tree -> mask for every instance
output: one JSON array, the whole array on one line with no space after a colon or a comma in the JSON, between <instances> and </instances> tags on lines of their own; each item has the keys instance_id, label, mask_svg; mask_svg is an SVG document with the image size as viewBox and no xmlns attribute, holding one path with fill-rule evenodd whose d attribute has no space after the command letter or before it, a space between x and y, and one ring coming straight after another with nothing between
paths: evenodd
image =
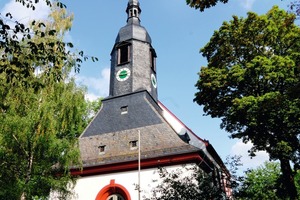
<instances>
[{"instance_id":1,"label":"tree","mask_svg":"<svg viewBox=\"0 0 300 200\"><path fill-rule=\"evenodd\" d=\"M249 170L245 175L245 179L242 184L242 185L239 189L239 199L244 199L244 200L248 199L255 200L267 200L271 199L274 200L278 200L282 198L278 197L277 192L279 188L278 187L277 181L279 180L280 174L280 167L279 163L271 162L265 162L263 166L260 166L256 169Z\"/></svg>"},{"instance_id":2,"label":"tree","mask_svg":"<svg viewBox=\"0 0 300 200\"><path fill-rule=\"evenodd\" d=\"M299 154L300 145L299 141L300 125L300 55L299 51L300 43L300 28L294 24L295 16L274 6L267 14L259 16L253 12L249 12L247 18L239 18L235 16L230 22L224 22L220 29L214 33L208 44L201 51L202 55L207 58L208 63L207 67L202 67L199 75L199 79L196 85L198 89L194 101L203 106L204 112L208 115L222 119L221 127L231 134L232 138L240 138L245 142L250 141L254 144L250 152L252 156L259 150L266 150L269 154L271 159L280 161L283 180L291 199L298 199L294 181L294 173L289 162L294 162L295 169L299 166L300 159Z\"/></svg>"},{"instance_id":3,"label":"tree","mask_svg":"<svg viewBox=\"0 0 300 200\"><path fill-rule=\"evenodd\" d=\"M247 199L256 200L267 200L272 199L276 200L287 199L287 194L284 193L284 188L281 181L280 182L281 176L280 165L276 162L265 162L264 164L255 169L252 169L246 172L244 181L242 183L241 187L239 188L238 199L247 200ZM296 182L296 186L299 187L300 186L299 182ZM298 191L299 193L299 188Z\"/></svg>"},{"instance_id":4,"label":"tree","mask_svg":"<svg viewBox=\"0 0 300 200\"><path fill-rule=\"evenodd\" d=\"M86 115L85 120L87 123L88 124L90 123L99 110L102 104L102 98L98 98L98 99L92 101L88 100L86 101L87 105L87 111Z\"/></svg>"},{"instance_id":5,"label":"tree","mask_svg":"<svg viewBox=\"0 0 300 200\"><path fill-rule=\"evenodd\" d=\"M64 9L54 6L48 22L41 22L33 21L29 27L17 22L13 26L4 23L4 19L0 17L0 139L0 164L1 168L0 177L0 199L46 199L51 191L55 191L59 198L66 199L72 188L72 183L75 179L69 172L69 166L80 165L79 156L79 150L77 145L78 137L86 126L89 113L84 97L85 92L83 88L76 86L74 79L70 77L71 70L81 62L80 56L67 51L74 46L70 43L63 43L64 32L71 27L72 16L68 15ZM12 18L11 14L7 14L8 18Z\"/></svg>"},{"instance_id":6,"label":"tree","mask_svg":"<svg viewBox=\"0 0 300 200\"><path fill-rule=\"evenodd\" d=\"M176 200L178 199L183 200L218 199L225 199L225 194L223 190L216 184L214 184L214 180L212 174L208 174L206 173L196 165L186 166L177 169L173 171L169 171L165 168L160 168L158 171L161 182L152 191L151 198L143 198L146 200ZM153 181L156 182L156 180Z\"/></svg>"}]
</instances>

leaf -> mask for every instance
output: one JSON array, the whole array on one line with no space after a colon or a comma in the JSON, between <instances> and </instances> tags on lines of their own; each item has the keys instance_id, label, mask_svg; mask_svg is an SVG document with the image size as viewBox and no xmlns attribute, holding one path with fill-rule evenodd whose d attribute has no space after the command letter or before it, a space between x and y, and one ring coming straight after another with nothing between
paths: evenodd
<instances>
[{"instance_id":1,"label":"leaf","mask_svg":"<svg viewBox=\"0 0 300 200\"><path fill-rule=\"evenodd\" d=\"M11 20L12 18L12 17L11 13L6 13L6 15L5 16L10 18Z\"/></svg>"},{"instance_id":2,"label":"leaf","mask_svg":"<svg viewBox=\"0 0 300 200\"><path fill-rule=\"evenodd\" d=\"M91 57L93 62L99 61L98 60L98 58L96 57Z\"/></svg>"},{"instance_id":3,"label":"leaf","mask_svg":"<svg viewBox=\"0 0 300 200\"><path fill-rule=\"evenodd\" d=\"M51 30L50 32L49 30L49 35L54 36L56 34L56 30Z\"/></svg>"},{"instance_id":4,"label":"leaf","mask_svg":"<svg viewBox=\"0 0 300 200\"><path fill-rule=\"evenodd\" d=\"M64 8L66 8L66 5L60 2L57 2L57 6L63 9Z\"/></svg>"},{"instance_id":5,"label":"leaf","mask_svg":"<svg viewBox=\"0 0 300 200\"><path fill-rule=\"evenodd\" d=\"M5 24L5 25L2 26L3 30L9 30L10 28L10 26Z\"/></svg>"},{"instance_id":6,"label":"leaf","mask_svg":"<svg viewBox=\"0 0 300 200\"><path fill-rule=\"evenodd\" d=\"M67 46L71 48L73 48L74 47L72 43L67 43Z\"/></svg>"},{"instance_id":7,"label":"leaf","mask_svg":"<svg viewBox=\"0 0 300 200\"><path fill-rule=\"evenodd\" d=\"M45 24L41 22L42 23L39 23L38 27L41 28L42 27L46 27L46 25Z\"/></svg>"},{"instance_id":8,"label":"leaf","mask_svg":"<svg viewBox=\"0 0 300 200\"><path fill-rule=\"evenodd\" d=\"M22 24L19 24L21 28L21 29L25 29L25 25L21 23Z\"/></svg>"},{"instance_id":9,"label":"leaf","mask_svg":"<svg viewBox=\"0 0 300 200\"><path fill-rule=\"evenodd\" d=\"M54 47L55 45L55 43L53 42L51 42L47 44L51 47Z\"/></svg>"}]
</instances>

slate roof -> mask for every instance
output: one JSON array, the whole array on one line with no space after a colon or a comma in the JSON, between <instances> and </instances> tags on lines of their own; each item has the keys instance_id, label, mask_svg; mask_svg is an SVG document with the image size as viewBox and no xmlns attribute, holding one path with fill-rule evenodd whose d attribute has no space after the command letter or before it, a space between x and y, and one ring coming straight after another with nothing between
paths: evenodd
<instances>
[{"instance_id":1,"label":"slate roof","mask_svg":"<svg viewBox=\"0 0 300 200\"><path fill-rule=\"evenodd\" d=\"M130 141L138 141L138 133L140 130L141 138L141 160L145 159L182 154L201 151L200 149L188 144L184 142L164 119L161 114L161 110L157 103L152 98L150 94L146 91L138 92L122 96L104 100L101 108L97 115L81 136L79 140L79 144L81 153L81 157L84 167L96 166L137 160L138 150L130 147ZM120 106L121 107L128 104L128 114L121 114ZM99 146L105 146L105 153L99 152Z\"/></svg>"},{"instance_id":2,"label":"slate roof","mask_svg":"<svg viewBox=\"0 0 300 200\"><path fill-rule=\"evenodd\" d=\"M126 41L132 39L134 39L146 42L150 44L151 44L152 41L151 38L146 29L137 22L138 19L130 19L127 24L127 25L123 27L120 29L115 42L117 44L121 42Z\"/></svg>"},{"instance_id":3,"label":"slate roof","mask_svg":"<svg viewBox=\"0 0 300 200\"><path fill-rule=\"evenodd\" d=\"M88 137L97 135L105 133L118 132L124 130L132 129L147 126L163 123L163 119L161 116L161 110L158 105L148 92L144 91L132 93L126 95L104 99L102 102L102 107L93 120L84 132L81 137ZM121 114L121 108L127 107L129 113L125 114Z\"/></svg>"}]
</instances>

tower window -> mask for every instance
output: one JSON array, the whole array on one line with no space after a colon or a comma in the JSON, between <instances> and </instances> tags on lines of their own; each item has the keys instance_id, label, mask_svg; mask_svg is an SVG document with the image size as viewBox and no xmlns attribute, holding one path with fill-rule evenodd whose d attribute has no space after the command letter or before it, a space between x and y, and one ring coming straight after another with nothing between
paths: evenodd
<instances>
[{"instance_id":1,"label":"tower window","mask_svg":"<svg viewBox=\"0 0 300 200\"><path fill-rule=\"evenodd\" d=\"M138 141L136 140L132 141L130 141L130 149L132 149L133 150L138 148Z\"/></svg>"},{"instance_id":2,"label":"tower window","mask_svg":"<svg viewBox=\"0 0 300 200\"><path fill-rule=\"evenodd\" d=\"M134 9L134 16L137 17L137 11L138 10Z\"/></svg>"},{"instance_id":3,"label":"tower window","mask_svg":"<svg viewBox=\"0 0 300 200\"><path fill-rule=\"evenodd\" d=\"M121 65L126 63L130 61L130 46L128 45L122 45L124 46L120 46L118 49L118 65Z\"/></svg>"},{"instance_id":4,"label":"tower window","mask_svg":"<svg viewBox=\"0 0 300 200\"><path fill-rule=\"evenodd\" d=\"M150 59L151 63L151 67L154 72L156 71L156 53L154 49L150 49L150 57L151 61Z\"/></svg>"},{"instance_id":5,"label":"tower window","mask_svg":"<svg viewBox=\"0 0 300 200\"><path fill-rule=\"evenodd\" d=\"M98 147L99 151L100 156L101 155L106 153L105 152L106 147L105 149L106 145L102 145Z\"/></svg>"},{"instance_id":6,"label":"tower window","mask_svg":"<svg viewBox=\"0 0 300 200\"><path fill-rule=\"evenodd\" d=\"M121 114L127 114L128 112L128 106L122 106L121 109Z\"/></svg>"}]
</instances>

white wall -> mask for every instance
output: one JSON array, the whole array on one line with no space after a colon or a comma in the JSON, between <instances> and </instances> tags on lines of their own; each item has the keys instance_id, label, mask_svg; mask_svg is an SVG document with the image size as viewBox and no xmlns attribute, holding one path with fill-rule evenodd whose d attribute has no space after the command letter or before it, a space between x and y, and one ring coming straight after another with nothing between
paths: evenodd
<instances>
[{"instance_id":1,"label":"white wall","mask_svg":"<svg viewBox=\"0 0 300 200\"><path fill-rule=\"evenodd\" d=\"M117 173L101 175L97 175L93 176L79 178L74 189L76 196L71 200L95 200L97 195L103 187L109 185L111 180L114 179L116 184L120 184L126 188L130 194L132 200L138 200L138 192L135 188L135 186L138 182L138 171L128 171L130 172ZM159 176L158 175L157 168L153 168L151 169L141 170L141 200L143 195L150 196L151 189L155 187L160 181L153 183L153 180L158 180ZM178 168L182 168L181 164L176 166L166 167L168 171L170 170L174 170Z\"/></svg>"}]
</instances>

